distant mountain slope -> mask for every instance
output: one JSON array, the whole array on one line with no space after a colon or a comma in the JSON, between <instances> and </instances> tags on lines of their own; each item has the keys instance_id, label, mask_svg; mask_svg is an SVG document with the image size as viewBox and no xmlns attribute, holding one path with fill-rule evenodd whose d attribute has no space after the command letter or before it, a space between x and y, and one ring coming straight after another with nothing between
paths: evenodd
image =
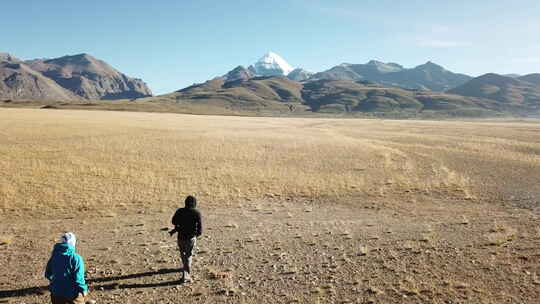
<instances>
[{"instance_id":1,"label":"distant mountain slope","mask_svg":"<svg viewBox=\"0 0 540 304\"><path fill-rule=\"evenodd\" d=\"M307 104L315 111L331 111L335 110L347 112L381 112L397 110L410 110L417 111L422 108L422 104L414 98L415 93L411 91L407 91L399 89L381 87L375 84L355 82L344 80L319 80L309 82L304 85L303 96Z\"/></svg>"},{"instance_id":2,"label":"distant mountain slope","mask_svg":"<svg viewBox=\"0 0 540 304\"><path fill-rule=\"evenodd\" d=\"M540 73L533 73L535 74L530 74L522 76L516 77L520 80L528 82L540 86Z\"/></svg>"},{"instance_id":3,"label":"distant mountain slope","mask_svg":"<svg viewBox=\"0 0 540 304\"><path fill-rule=\"evenodd\" d=\"M249 78L255 77L255 74L254 74L243 66L240 65L223 76L225 79L225 81L246 80L251 79Z\"/></svg>"},{"instance_id":4,"label":"distant mountain slope","mask_svg":"<svg viewBox=\"0 0 540 304\"><path fill-rule=\"evenodd\" d=\"M139 79L131 78L121 73L103 61L97 59L87 54L78 54L80 55L68 56L52 59L38 59L25 62L33 69L52 79L61 86L86 99L113 99L147 97L151 95L151 91L143 81Z\"/></svg>"},{"instance_id":5,"label":"distant mountain slope","mask_svg":"<svg viewBox=\"0 0 540 304\"><path fill-rule=\"evenodd\" d=\"M333 67L327 71L316 73L309 79L314 80L349 80L353 81L360 80L364 78L364 76L355 71L355 65L345 63L340 65Z\"/></svg>"},{"instance_id":6,"label":"distant mountain slope","mask_svg":"<svg viewBox=\"0 0 540 304\"><path fill-rule=\"evenodd\" d=\"M0 62L20 62L21 60L12 55L8 53L0 53Z\"/></svg>"},{"instance_id":7,"label":"distant mountain slope","mask_svg":"<svg viewBox=\"0 0 540 304\"><path fill-rule=\"evenodd\" d=\"M386 74L382 82L383 84L406 88L417 89L426 89L441 92L458 86L472 79L472 77L465 75L451 72L438 65L428 61L426 64L420 65L412 69L405 69L395 73L390 73Z\"/></svg>"},{"instance_id":8,"label":"distant mountain slope","mask_svg":"<svg viewBox=\"0 0 540 304\"><path fill-rule=\"evenodd\" d=\"M400 113L441 112L464 116L494 115L500 111L496 101L428 91L419 91L385 87L374 83L363 81L337 80L321 80L302 82L292 81L284 76L279 77L257 77L232 81L227 81L226 77L221 77L180 90L172 94L155 97L152 101L170 102L200 106L207 105L240 111L307 111L321 113Z\"/></svg>"},{"instance_id":9,"label":"distant mountain slope","mask_svg":"<svg viewBox=\"0 0 540 304\"><path fill-rule=\"evenodd\" d=\"M232 100L236 99L244 101L261 101L298 102L302 102L301 92L302 86L300 83L292 81L284 77L258 77L245 80L239 79L232 81L228 81L224 78L217 78L202 84L189 87L178 91L177 98L196 99Z\"/></svg>"},{"instance_id":10,"label":"distant mountain slope","mask_svg":"<svg viewBox=\"0 0 540 304\"><path fill-rule=\"evenodd\" d=\"M436 64L429 62L411 69L405 69L401 65L394 63L385 63L373 60L365 64L342 64L334 67L326 71L314 74L311 78L313 80L365 80L378 83L387 86L411 89L426 89L436 91L443 91L460 85L473 78L466 75L453 73Z\"/></svg>"},{"instance_id":11,"label":"distant mountain slope","mask_svg":"<svg viewBox=\"0 0 540 304\"><path fill-rule=\"evenodd\" d=\"M509 74L503 74L502 76L513 78L518 78L522 76L522 75L517 74L513 73Z\"/></svg>"},{"instance_id":12,"label":"distant mountain slope","mask_svg":"<svg viewBox=\"0 0 540 304\"><path fill-rule=\"evenodd\" d=\"M540 110L540 86L533 83L521 80L525 77L520 77L519 79L507 77L491 73L473 79L461 86L448 91L449 93L495 100L506 106L514 106L524 108L528 108L532 110ZM534 75L524 78L533 81L536 79Z\"/></svg>"},{"instance_id":13,"label":"distant mountain slope","mask_svg":"<svg viewBox=\"0 0 540 304\"><path fill-rule=\"evenodd\" d=\"M38 72L32 69L22 62L14 59L10 57L9 61L0 61L0 98L8 100L54 100L63 101L78 100L80 98L71 92L61 87L57 83Z\"/></svg>"},{"instance_id":14,"label":"distant mountain slope","mask_svg":"<svg viewBox=\"0 0 540 304\"><path fill-rule=\"evenodd\" d=\"M308 71L301 68L296 68L287 75L287 78L294 81L304 81L309 79L313 74L313 73Z\"/></svg>"},{"instance_id":15,"label":"distant mountain slope","mask_svg":"<svg viewBox=\"0 0 540 304\"><path fill-rule=\"evenodd\" d=\"M363 81L355 82L344 80L320 80L305 83L303 91L304 100L309 104L312 110L326 112L362 112L366 113L379 112L417 113L427 111L454 113L458 115L481 115L488 112L495 113L499 111L495 101L476 98L467 98L462 96L428 91L419 91L385 87L372 83Z\"/></svg>"}]
</instances>

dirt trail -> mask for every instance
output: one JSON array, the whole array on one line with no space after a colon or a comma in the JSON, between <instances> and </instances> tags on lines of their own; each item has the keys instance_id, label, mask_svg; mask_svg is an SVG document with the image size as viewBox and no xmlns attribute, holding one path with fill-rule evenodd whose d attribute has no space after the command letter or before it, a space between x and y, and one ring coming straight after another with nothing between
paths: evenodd
<instances>
[{"instance_id":1,"label":"dirt trail","mask_svg":"<svg viewBox=\"0 0 540 304\"><path fill-rule=\"evenodd\" d=\"M99 303L258 303L533 303L540 297L540 218L530 212L503 208L471 201L436 201L418 198L396 202L383 199L344 199L340 202L312 202L269 198L263 201L247 201L235 207L207 208L201 202L206 228L198 244L199 251L194 261L195 283L179 284L179 260L174 239L161 229L167 226L174 210L126 210L110 217L60 218L53 220L34 220L30 218L14 217L0 223L0 230L14 237L8 243L0 246L0 303L46 303L47 299L42 273L56 236L67 230L76 232L79 238L78 251L86 260L87 278L95 290L90 295Z\"/></svg>"}]
</instances>

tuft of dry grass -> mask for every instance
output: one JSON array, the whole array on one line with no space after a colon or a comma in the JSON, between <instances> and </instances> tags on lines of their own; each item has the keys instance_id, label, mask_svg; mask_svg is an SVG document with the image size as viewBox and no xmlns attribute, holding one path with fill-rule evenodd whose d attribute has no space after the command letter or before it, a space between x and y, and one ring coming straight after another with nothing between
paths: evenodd
<instances>
[{"instance_id":1,"label":"tuft of dry grass","mask_svg":"<svg viewBox=\"0 0 540 304\"><path fill-rule=\"evenodd\" d=\"M0 235L0 246L3 245L8 245L12 243L14 238L13 236L9 235Z\"/></svg>"},{"instance_id":2,"label":"tuft of dry grass","mask_svg":"<svg viewBox=\"0 0 540 304\"><path fill-rule=\"evenodd\" d=\"M0 246L4 245L8 245L12 243L14 239L14 236L10 235L0 235Z\"/></svg>"},{"instance_id":3,"label":"tuft of dry grass","mask_svg":"<svg viewBox=\"0 0 540 304\"><path fill-rule=\"evenodd\" d=\"M517 230L505 224L499 223L494 223L493 226L486 235L487 245L494 246L500 246L512 241L517 237Z\"/></svg>"},{"instance_id":4,"label":"tuft of dry grass","mask_svg":"<svg viewBox=\"0 0 540 304\"><path fill-rule=\"evenodd\" d=\"M208 267L207 270L208 278L212 279L213 280L221 280L232 279L233 275L233 273L229 271L221 271L216 269L212 267Z\"/></svg>"}]
</instances>

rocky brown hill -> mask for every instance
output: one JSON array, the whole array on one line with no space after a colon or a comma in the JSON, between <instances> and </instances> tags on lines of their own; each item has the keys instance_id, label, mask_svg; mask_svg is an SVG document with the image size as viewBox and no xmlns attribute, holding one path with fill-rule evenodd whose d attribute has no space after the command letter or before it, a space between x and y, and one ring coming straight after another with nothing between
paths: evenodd
<instances>
[{"instance_id":1,"label":"rocky brown hill","mask_svg":"<svg viewBox=\"0 0 540 304\"><path fill-rule=\"evenodd\" d=\"M71 92L63 88L51 79L46 77L42 74L32 69L27 65L12 55L3 53L5 54L0 54L0 98L7 100L47 100L64 101L79 100L80 98Z\"/></svg>"},{"instance_id":2,"label":"rocky brown hill","mask_svg":"<svg viewBox=\"0 0 540 304\"><path fill-rule=\"evenodd\" d=\"M33 69L52 79L61 86L86 99L114 99L135 98L151 96L152 94L148 87L142 80L129 77L121 73L103 61L97 59L87 54L78 54L80 55L68 56L52 59L40 59L32 60L25 62Z\"/></svg>"},{"instance_id":3,"label":"rocky brown hill","mask_svg":"<svg viewBox=\"0 0 540 304\"><path fill-rule=\"evenodd\" d=\"M41 100L74 101L88 99L93 100L106 99L110 100L114 99L137 98L151 96L152 94L146 83L139 79L129 77L118 71L105 62L86 54L82 54L51 59L39 59L23 61L8 53L0 53L0 99L27 100Z\"/></svg>"},{"instance_id":4,"label":"rocky brown hill","mask_svg":"<svg viewBox=\"0 0 540 304\"><path fill-rule=\"evenodd\" d=\"M473 79L463 85L448 91L449 93L472 97L485 98L497 101L503 107L518 109L523 112L540 111L540 85L533 82L537 80L534 74L518 78L513 78L491 73Z\"/></svg>"},{"instance_id":5,"label":"rocky brown hill","mask_svg":"<svg viewBox=\"0 0 540 304\"><path fill-rule=\"evenodd\" d=\"M255 76L254 74L243 66L240 65L226 74L226 75L222 76L226 81L247 80Z\"/></svg>"}]
</instances>

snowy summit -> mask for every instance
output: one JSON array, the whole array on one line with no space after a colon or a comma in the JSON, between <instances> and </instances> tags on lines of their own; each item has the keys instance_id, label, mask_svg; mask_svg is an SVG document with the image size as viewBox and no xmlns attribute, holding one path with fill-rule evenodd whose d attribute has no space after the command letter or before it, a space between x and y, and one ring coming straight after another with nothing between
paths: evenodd
<instances>
[{"instance_id":1,"label":"snowy summit","mask_svg":"<svg viewBox=\"0 0 540 304\"><path fill-rule=\"evenodd\" d=\"M253 73L257 75L264 76L286 76L295 69L285 61L282 57L277 54L272 52L269 52L266 54L253 65L249 66L249 70Z\"/></svg>"}]
</instances>

